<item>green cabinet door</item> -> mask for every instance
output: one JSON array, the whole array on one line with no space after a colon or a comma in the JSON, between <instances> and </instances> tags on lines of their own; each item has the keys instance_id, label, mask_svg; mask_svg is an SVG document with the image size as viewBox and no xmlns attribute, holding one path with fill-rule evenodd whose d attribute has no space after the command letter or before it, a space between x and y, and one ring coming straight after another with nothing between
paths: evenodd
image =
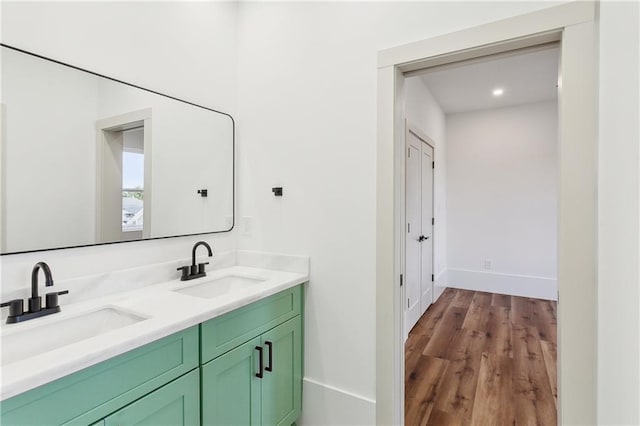
<instances>
[{"instance_id":1,"label":"green cabinet door","mask_svg":"<svg viewBox=\"0 0 640 426\"><path fill-rule=\"evenodd\" d=\"M260 346L260 338L256 337L242 345L220 356L202 367L202 424L209 426L225 426L236 425L240 426L259 425L261 408L260 387L260 379L255 375L259 370L259 353L256 347Z\"/></svg>"},{"instance_id":2,"label":"green cabinet door","mask_svg":"<svg viewBox=\"0 0 640 426\"><path fill-rule=\"evenodd\" d=\"M200 426L200 395L199 370L196 369L123 408L104 419L104 426Z\"/></svg>"},{"instance_id":3,"label":"green cabinet door","mask_svg":"<svg viewBox=\"0 0 640 426\"><path fill-rule=\"evenodd\" d=\"M301 317L297 316L288 321L263 334L261 340L264 349L265 365L267 369L261 382L262 390L262 426L284 425L289 426L297 420L301 410L302 364L301 325Z\"/></svg>"}]
</instances>

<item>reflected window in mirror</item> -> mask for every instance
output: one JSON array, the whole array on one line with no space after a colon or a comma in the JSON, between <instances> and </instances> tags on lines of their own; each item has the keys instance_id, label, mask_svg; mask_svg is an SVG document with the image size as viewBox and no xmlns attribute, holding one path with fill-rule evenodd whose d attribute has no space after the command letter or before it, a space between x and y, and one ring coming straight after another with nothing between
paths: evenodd
<instances>
[{"instance_id":1,"label":"reflected window in mirror","mask_svg":"<svg viewBox=\"0 0 640 426\"><path fill-rule=\"evenodd\" d=\"M122 232L142 232L144 227L144 127L123 131L122 184Z\"/></svg>"}]
</instances>

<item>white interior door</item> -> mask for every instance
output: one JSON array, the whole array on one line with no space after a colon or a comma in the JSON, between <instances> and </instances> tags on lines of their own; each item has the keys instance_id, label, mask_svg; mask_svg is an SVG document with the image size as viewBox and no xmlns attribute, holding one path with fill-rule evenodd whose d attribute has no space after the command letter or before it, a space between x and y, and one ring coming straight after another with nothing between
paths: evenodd
<instances>
[{"instance_id":1,"label":"white interior door","mask_svg":"<svg viewBox=\"0 0 640 426\"><path fill-rule=\"evenodd\" d=\"M422 233L420 239L421 243L421 314L424 313L433 302L433 228L432 222L433 218L433 148L426 143L422 141L422 152L421 177L422 181L421 196L421 225Z\"/></svg>"},{"instance_id":2,"label":"white interior door","mask_svg":"<svg viewBox=\"0 0 640 426\"><path fill-rule=\"evenodd\" d=\"M405 322L404 333L406 338L409 332L433 301L433 284L432 280L433 262L433 237L432 233L433 203L433 148L407 126L406 139L405 188L405 226L406 230L405 247Z\"/></svg>"},{"instance_id":3,"label":"white interior door","mask_svg":"<svg viewBox=\"0 0 640 426\"><path fill-rule=\"evenodd\" d=\"M422 232L421 207L421 141L411 133L407 131L406 176L406 232L405 246L405 295L407 300L405 311L405 336L415 324L422 314L421 305L421 245L419 238Z\"/></svg>"}]
</instances>

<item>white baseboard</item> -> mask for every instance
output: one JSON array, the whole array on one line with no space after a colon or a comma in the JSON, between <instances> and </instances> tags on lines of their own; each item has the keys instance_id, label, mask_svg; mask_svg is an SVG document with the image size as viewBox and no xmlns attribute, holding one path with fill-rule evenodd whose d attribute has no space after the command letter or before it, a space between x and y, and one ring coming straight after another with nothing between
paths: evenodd
<instances>
[{"instance_id":1,"label":"white baseboard","mask_svg":"<svg viewBox=\"0 0 640 426\"><path fill-rule=\"evenodd\" d=\"M376 408L374 400L325 384L320 383L312 379L304 378L303 385L302 415L297 424L303 426L329 426L374 425L376 420Z\"/></svg>"},{"instance_id":2,"label":"white baseboard","mask_svg":"<svg viewBox=\"0 0 640 426\"><path fill-rule=\"evenodd\" d=\"M435 278L434 293L433 303L435 303L439 298L447 287L448 278L447 270L445 269L438 274Z\"/></svg>"},{"instance_id":3,"label":"white baseboard","mask_svg":"<svg viewBox=\"0 0 640 426\"><path fill-rule=\"evenodd\" d=\"M493 272L466 270L459 269L447 269L447 287L496 293L517 296L537 298L551 300L557 300L557 280L550 278L520 275L506 274Z\"/></svg>"}]
</instances>

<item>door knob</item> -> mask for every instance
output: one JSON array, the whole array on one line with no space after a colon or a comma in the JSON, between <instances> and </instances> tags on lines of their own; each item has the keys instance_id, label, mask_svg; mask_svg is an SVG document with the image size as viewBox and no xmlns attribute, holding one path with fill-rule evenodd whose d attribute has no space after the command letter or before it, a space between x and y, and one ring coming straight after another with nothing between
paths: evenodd
<instances>
[{"instance_id":1,"label":"door knob","mask_svg":"<svg viewBox=\"0 0 640 426\"><path fill-rule=\"evenodd\" d=\"M420 235L418 239L419 242L421 242L429 239L429 236Z\"/></svg>"}]
</instances>

